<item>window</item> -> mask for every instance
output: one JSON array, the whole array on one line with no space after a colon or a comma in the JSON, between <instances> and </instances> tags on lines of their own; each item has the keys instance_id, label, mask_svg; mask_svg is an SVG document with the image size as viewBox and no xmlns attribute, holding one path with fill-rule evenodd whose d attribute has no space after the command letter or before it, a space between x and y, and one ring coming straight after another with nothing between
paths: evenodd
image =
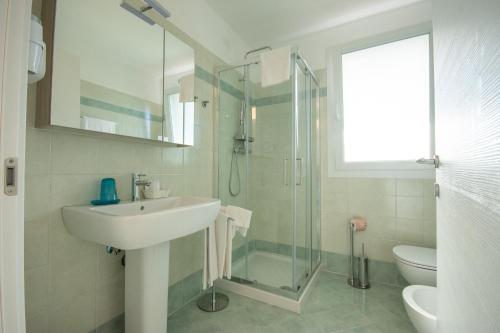
<instances>
[{"instance_id":1,"label":"window","mask_svg":"<svg viewBox=\"0 0 500 333\"><path fill-rule=\"evenodd\" d=\"M417 177L430 175L429 168L415 163L418 158L431 156L433 152L433 123L431 57L431 38L429 33L415 35L389 39L359 43L331 50L329 71L331 71L329 86L334 86L330 93L329 116L333 121L329 121L329 176L357 175L362 176Z\"/></svg>"},{"instance_id":2,"label":"window","mask_svg":"<svg viewBox=\"0 0 500 333\"><path fill-rule=\"evenodd\" d=\"M166 100L165 104L166 106L164 116L165 119L164 124L164 140L171 142L182 143L188 145L194 145L194 103L192 102L180 102L180 93L175 92L166 95Z\"/></svg>"}]
</instances>

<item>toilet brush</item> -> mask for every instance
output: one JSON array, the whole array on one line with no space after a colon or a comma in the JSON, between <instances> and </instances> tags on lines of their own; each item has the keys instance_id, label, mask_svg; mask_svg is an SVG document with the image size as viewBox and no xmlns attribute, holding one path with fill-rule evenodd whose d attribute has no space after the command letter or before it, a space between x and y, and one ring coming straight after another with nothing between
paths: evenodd
<instances>
[{"instance_id":1,"label":"toilet brush","mask_svg":"<svg viewBox=\"0 0 500 333\"><path fill-rule=\"evenodd\" d=\"M367 226L367 221L362 218L354 218L349 221L350 241L350 252L349 271L348 284L354 288L363 289L368 289L370 286L368 282L368 258L365 257L364 252L364 242L362 245L362 255L360 258L356 258L358 261L358 270L356 275L355 272L355 267L354 244L354 232L358 231L362 231L366 230Z\"/></svg>"}]
</instances>

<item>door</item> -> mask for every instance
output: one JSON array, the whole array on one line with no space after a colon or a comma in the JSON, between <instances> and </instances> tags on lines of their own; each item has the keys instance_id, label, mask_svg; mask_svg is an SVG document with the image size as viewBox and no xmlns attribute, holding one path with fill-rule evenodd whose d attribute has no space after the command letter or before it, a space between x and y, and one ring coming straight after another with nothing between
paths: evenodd
<instances>
[{"instance_id":1,"label":"door","mask_svg":"<svg viewBox=\"0 0 500 333\"><path fill-rule=\"evenodd\" d=\"M443 333L488 332L500 332L500 298L500 187L500 21L498 17L500 2L496 0L435 0L433 4L433 19L435 78L436 150L440 157L441 164L436 173L441 195L437 199L437 245L438 331Z\"/></svg>"},{"instance_id":2,"label":"door","mask_svg":"<svg viewBox=\"0 0 500 333\"><path fill-rule=\"evenodd\" d=\"M0 178L0 311L0 332L8 333L13 332L20 333L25 332L24 287L24 164L27 90L28 46L31 12L31 1L26 0L22 1L2 0L0 4L0 163L1 167ZM18 162L10 164L15 166L13 177L5 177L5 160L13 160ZM7 182L11 185L10 191L6 191Z\"/></svg>"}]
</instances>

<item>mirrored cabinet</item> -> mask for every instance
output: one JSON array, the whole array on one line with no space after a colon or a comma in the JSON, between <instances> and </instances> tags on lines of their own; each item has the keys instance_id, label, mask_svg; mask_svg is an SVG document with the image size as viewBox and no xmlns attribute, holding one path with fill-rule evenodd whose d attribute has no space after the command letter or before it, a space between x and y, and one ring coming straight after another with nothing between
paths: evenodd
<instances>
[{"instance_id":1,"label":"mirrored cabinet","mask_svg":"<svg viewBox=\"0 0 500 333\"><path fill-rule=\"evenodd\" d=\"M47 48L47 76L38 84L36 126L65 128L186 145L193 145L194 113L194 81L195 58L193 49L160 25L155 23L155 14L141 8L138 1L125 2L121 0L52 0L44 1L43 18ZM150 22L132 14L134 9L142 13Z\"/></svg>"}]
</instances>

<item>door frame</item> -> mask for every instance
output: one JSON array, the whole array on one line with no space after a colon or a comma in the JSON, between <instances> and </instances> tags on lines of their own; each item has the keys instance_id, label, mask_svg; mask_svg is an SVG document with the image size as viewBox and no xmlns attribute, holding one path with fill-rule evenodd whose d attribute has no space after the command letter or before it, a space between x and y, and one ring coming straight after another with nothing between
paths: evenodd
<instances>
[{"instance_id":1,"label":"door frame","mask_svg":"<svg viewBox=\"0 0 500 333\"><path fill-rule=\"evenodd\" d=\"M26 331L25 316L24 271L24 176L27 90L27 78L29 38L31 19L31 0L0 0L0 148L0 163L2 167L0 173L0 321L0 332L7 333L22 333ZM17 196L7 196L4 192L4 160L9 157L16 157L18 161L17 174Z\"/></svg>"}]
</instances>

